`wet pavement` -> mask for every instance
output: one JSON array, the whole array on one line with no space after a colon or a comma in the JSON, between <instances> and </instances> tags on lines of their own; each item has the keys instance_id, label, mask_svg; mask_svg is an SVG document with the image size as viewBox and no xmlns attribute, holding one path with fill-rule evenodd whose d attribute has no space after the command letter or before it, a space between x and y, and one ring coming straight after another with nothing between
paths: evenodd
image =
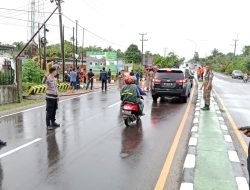
<instances>
[{"instance_id":1,"label":"wet pavement","mask_svg":"<svg viewBox=\"0 0 250 190\"><path fill-rule=\"evenodd\" d=\"M250 82L246 83L243 83L243 81L238 79L233 79L229 77L220 74L216 74L214 80L213 84L215 88L215 89L222 99L226 107L232 116L238 127L239 126L249 126L250 124L250 116L249 118L250 112L250 103L249 99L250 87ZM243 134L243 137L247 143L248 143L250 139L245 137Z\"/></svg>"},{"instance_id":2,"label":"wet pavement","mask_svg":"<svg viewBox=\"0 0 250 190\"><path fill-rule=\"evenodd\" d=\"M31 189L44 190L89 189L93 190L98 189L153 189L156 183L167 155L172 143L186 108L187 104L175 102L162 101L154 104L149 94L144 101L145 107L144 111L145 115L140 124L131 128L126 128L120 115L119 93L116 88L111 88L107 93L99 91L83 95L77 98L61 101L57 113L57 120L62 126L54 131L47 132L45 125L45 107L41 107L5 117L0 118L0 130L1 138L8 142L8 146L0 149L0 189L23 189L27 190Z\"/></svg>"}]
</instances>

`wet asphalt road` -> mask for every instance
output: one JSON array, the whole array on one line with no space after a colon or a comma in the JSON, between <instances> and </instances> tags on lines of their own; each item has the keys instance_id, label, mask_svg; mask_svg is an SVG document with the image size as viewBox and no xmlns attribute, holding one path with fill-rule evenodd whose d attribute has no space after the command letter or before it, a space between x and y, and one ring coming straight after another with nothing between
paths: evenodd
<instances>
[{"instance_id":1,"label":"wet asphalt road","mask_svg":"<svg viewBox=\"0 0 250 190\"><path fill-rule=\"evenodd\" d=\"M137 189L150 190L154 188L169 150L171 146L185 110L187 104L178 103L170 103L166 101L153 103L149 94L144 101L145 106L144 113L146 114L142 119L141 125L136 126L132 128L126 128L120 115L119 93L114 87L106 93L96 92L73 99L60 102L57 114L57 120L62 126L53 132L47 132L45 125L45 107L38 108L21 113L2 118L0 118L0 130L1 138L8 142L8 146L0 149L0 188L8 190L20 189L31 190L48 190L89 189L93 190L100 189ZM37 139L37 141L9 155L3 155L7 152Z\"/></svg>"},{"instance_id":2,"label":"wet asphalt road","mask_svg":"<svg viewBox=\"0 0 250 190\"><path fill-rule=\"evenodd\" d=\"M239 126L249 126L250 124L250 103L249 99L250 95L250 82L246 83L243 83L243 81L238 79L233 79L229 77L220 74L216 74L214 80L213 85L220 96L222 98L225 105L232 116L238 127ZM243 136L246 142L249 142L249 138L245 138L244 134Z\"/></svg>"}]
</instances>

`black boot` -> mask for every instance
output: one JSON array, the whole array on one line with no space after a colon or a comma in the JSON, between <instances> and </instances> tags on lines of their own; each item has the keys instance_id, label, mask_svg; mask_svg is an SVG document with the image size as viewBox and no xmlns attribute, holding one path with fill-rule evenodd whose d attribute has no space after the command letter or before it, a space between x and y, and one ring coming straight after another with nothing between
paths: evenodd
<instances>
[{"instance_id":1,"label":"black boot","mask_svg":"<svg viewBox=\"0 0 250 190\"><path fill-rule=\"evenodd\" d=\"M53 122L52 125L52 127L56 128L61 126L59 125L61 124L59 124L55 122Z\"/></svg>"},{"instance_id":2,"label":"black boot","mask_svg":"<svg viewBox=\"0 0 250 190\"><path fill-rule=\"evenodd\" d=\"M7 144L7 143L1 140L0 141L0 146L6 146Z\"/></svg>"},{"instance_id":3,"label":"black boot","mask_svg":"<svg viewBox=\"0 0 250 190\"><path fill-rule=\"evenodd\" d=\"M200 109L204 111L209 111L210 109L209 105L205 104L206 105L202 108Z\"/></svg>"}]
</instances>

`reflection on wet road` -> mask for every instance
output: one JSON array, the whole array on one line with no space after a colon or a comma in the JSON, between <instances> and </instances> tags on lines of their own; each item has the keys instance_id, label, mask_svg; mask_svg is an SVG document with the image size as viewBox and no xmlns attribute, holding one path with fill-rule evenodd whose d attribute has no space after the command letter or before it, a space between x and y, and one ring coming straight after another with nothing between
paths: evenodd
<instances>
[{"instance_id":1,"label":"reflection on wet road","mask_svg":"<svg viewBox=\"0 0 250 190\"><path fill-rule=\"evenodd\" d=\"M145 99L145 115L142 119L141 123L131 128L126 128L120 115L119 92L114 88L105 93L99 92L90 94L69 100L60 102L57 114L57 120L62 126L54 131L47 132L45 125L45 108L43 107L20 113L6 117L0 118L0 133L2 138L8 142L8 146L0 150L0 155L40 138L41 140L2 158L0 162L0 189L23 189L27 190L32 189L58 189L62 190L71 189L153 189L161 170L167 154L171 146L186 107L186 104L164 101L153 103L149 94Z\"/></svg>"},{"instance_id":2,"label":"reflection on wet road","mask_svg":"<svg viewBox=\"0 0 250 190\"><path fill-rule=\"evenodd\" d=\"M238 79L233 79L219 75L217 74L215 78L213 83L216 91L218 92L228 110L237 124L239 126L243 126L250 125L250 116L249 118L250 112L250 104L249 97L250 87L250 83L243 83L243 81ZM249 142L249 138L245 138L244 134L243 136L247 142Z\"/></svg>"}]
</instances>

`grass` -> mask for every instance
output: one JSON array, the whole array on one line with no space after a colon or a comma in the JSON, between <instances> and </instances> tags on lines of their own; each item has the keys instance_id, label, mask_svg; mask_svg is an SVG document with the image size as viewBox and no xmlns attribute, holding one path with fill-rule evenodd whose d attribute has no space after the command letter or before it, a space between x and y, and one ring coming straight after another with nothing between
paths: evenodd
<instances>
[{"instance_id":1,"label":"grass","mask_svg":"<svg viewBox=\"0 0 250 190\"><path fill-rule=\"evenodd\" d=\"M0 111L8 111L15 110L19 108L23 108L27 106L33 105L45 102L45 100L44 99L40 99L32 100L22 99L24 100L20 103L16 103L3 105L0 106Z\"/></svg>"}]
</instances>

